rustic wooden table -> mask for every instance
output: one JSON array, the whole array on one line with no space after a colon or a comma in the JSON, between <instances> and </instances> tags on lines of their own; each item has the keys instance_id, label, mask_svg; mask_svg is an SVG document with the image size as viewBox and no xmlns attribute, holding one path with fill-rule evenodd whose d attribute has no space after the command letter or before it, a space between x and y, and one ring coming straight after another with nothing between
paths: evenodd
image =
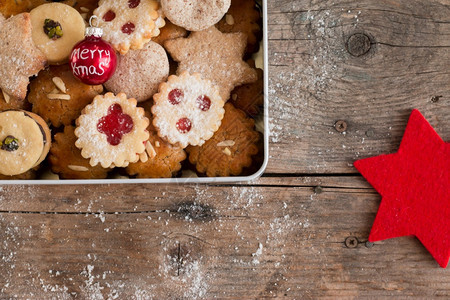
<instances>
[{"instance_id":1,"label":"rustic wooden table","mask_svg":"<svg viewBox=\"0 0 450 300\"><path fill-rule=\"evenodd\" d=\"M366 241L381 198L356 171L352 165L356 159L397 151L411 109L419 108L444 140L450 140L450 0L312 1L270 0L268 4L270 81L270 162L265 175L258 181L229 185L130 185L72 186L0 186L0 298L76 299L250 298L387 297L415 297L450 296L450 272L438 265L416 238L406 237L371 244Z\"/></svg>"}]
</instances>

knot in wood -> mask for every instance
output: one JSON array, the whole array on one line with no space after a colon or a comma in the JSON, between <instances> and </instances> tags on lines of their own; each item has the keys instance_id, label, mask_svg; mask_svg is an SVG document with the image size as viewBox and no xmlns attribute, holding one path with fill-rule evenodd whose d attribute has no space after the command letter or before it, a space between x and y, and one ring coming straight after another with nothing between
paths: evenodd
<instances>
[{"instance_id":1,"label":"knot in wood","mask_svg":"<svg viewBox=\"0 0 450 300\"><path fill-rule=\"evenodd\" d=\"M213 217L213 210L211 207L201 204L197 204L193 202L180 203L177 212L181 214L185 219L196 220L202 220L209 219Z\"/></svg>"},{"instance_id":2,"label":"knot in wood","mask_svg":"<svg viewBox=\"0 0 450 300\"><path fill-rule=\"evenodd\" d=\"M368 53L371 48L371 44L370 39L367 35L361 33L357 33L352 35L351 35L347 41L347 50L352 56L359 57L367 53Z\"/></svg>"},{"instance_id":3,"label":"knot in wood","mask_svg":"<svg viewBox=\"0 0 450 300\"><path fill-rule=\"evenodd\" d=\"M314 193L317 194L321 194L323 192L323 188L319 185L318 187L317 185L314 189Z\"/></svg>"},{"instance_id":4,"label":"knot in wood","mask_svg":"<svg viewBox=\"0 0 450 300\"><path fill-rule=\"evenodd\" d=\"M353 236L350 236L346 238L344 243L347 248L357 248L359 242L357 238Z\"/></svg>"},{"instance_id":5,"label":"knot in wood","mask_svg":"<svg viewBox=\"0 0 450 300\"><path fill-rule=\"evenodd\" d=\"M338 120L338 122L337 120L334 126L337 131L341 133L345 132L346 131L348 126L346 121L342 120Z\"/></svg>"},{"instance_id":6,"label":"knot in wood","mask_svg":"<svg viewBox=\"0 0 450 300\"><path fill-rule=\"evenodd\" d=\"M431 98L431 102L435 103L439 101L442 96L434 96Z\"/></svg>"}]
</instances>

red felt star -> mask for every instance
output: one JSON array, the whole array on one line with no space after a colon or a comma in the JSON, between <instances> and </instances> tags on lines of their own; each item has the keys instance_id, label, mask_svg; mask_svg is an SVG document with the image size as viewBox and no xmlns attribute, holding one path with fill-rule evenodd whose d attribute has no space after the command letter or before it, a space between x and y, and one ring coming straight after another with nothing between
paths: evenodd
<instances>
[{"instance_id":1,"label":"red felt star","mask_svg":"<svg viewBox=\"0 0 450 300\"><path fill-rule=\"evenodd\" d=\"M450 256L450 144L443 141L421 114L418 110L413 110L398 152L394 154L382 155L361 160L355 162L355 166L360 172L383 197L374 223L369 238L371 242L408 235L415 235L443 268L447 266Z\"/></svg>"}]
</instances>

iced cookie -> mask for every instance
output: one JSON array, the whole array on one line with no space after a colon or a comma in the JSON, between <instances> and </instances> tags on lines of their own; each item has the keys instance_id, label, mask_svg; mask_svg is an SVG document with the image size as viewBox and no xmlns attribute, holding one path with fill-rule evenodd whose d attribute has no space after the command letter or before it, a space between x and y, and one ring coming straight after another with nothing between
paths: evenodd
<instances>
[{"instance_id":1,"label":"iced cookie","mask_svg":"<svg viewBox=\"0 0 450 300\"><path fill-rule=\"evenodd\" d=\"M200 74L196 74L190 75L187 71L178 76L169 76L168 82L160 84L159 93L154 95L154 104L152 108L152 112L154 116L153 125L157 128L159 136L163 137L172 144L181 146L183 148L189 145L201 145L212 136L215 131L219 128L224 112L223 105L225 104L219 94L218 88L209 81L201 78Z\"/></svg>"},{"instance_id":2,"label":"iced cookie","mask_svg":"<svg viewBox=\"0 0 450 300\"><path fill-rule=\"evenodd\" d=\"M6 94L12 97L22 100L26 97L28 82L29 84L29 77L36 74L46 66L46 59L42 52L34 45L32 38L32 30L30 14L26 13L22 13L6 20L0 18L0 89Z\"/></svg>"},{"instance_id":3,"label":"iced cookie","mask_svg":"<svg viewBox=\"0 0 450 300\"><path fill-rule=\"evenodd\" d=\"M220 20L229 9L231 1L229 0L213 0L215 1L207 0L161 0L161 6L166 17L173 23L190 31L201 31L219 22Z\"/></svg>"},{"instance_id":4,"label":"iced cookie","mask_svg":"<svg viewBox=\"0 0 450 300\"><path fill-rule=\"evenodd\" d=\"M254 127L254 120L246 116L244 112L234 107L230 102L225 105L225 115L222 121L222 125L212 138L206 141L204 145L195 147L189 146L186 150L189 155L189 161L196 166L197 172L204 173L210 177L236 175L240 175L244 168L250 166L252 162L252 157L258 153L258 146L259 134Z\"/></svg>"},{"instance_id":5,"label":"iced cookie","mask_svg":"<svg viewBox=\"0 0 450 300\"><path fill-rule=\"evenodd\" d=\"M257 74L255 70L251 68L242 59L246 45L246 36L242 33L235 33L223 34L215 27L213 26L206 30L192 33L188 38L182 38L166 41L164 45L174 60L179 62L179 66L177 72L179 74L184 71L191 73L200 73L203 77L209 79L220 88L220 95L224 101L229 99L231 90L235 87L243 84L255 82L257 79Z\"/></svg>"},{"instance_id":6,"label":"iced cookie","mask_svg":"<svg viewBox=\"0 0 450 300\"><path fill-rule=\"evenodd\" d=\"M135 176L139 178L169 178L175 176L181 169L181 162L186 159L186 154L182 147L172 145L159 137L156 130L151 122L150 123L147 129L150 133L150 137L146 145L146 154L149 159L142 159L136 163L132 163L126 168L126 172L131 176ZM150 118L150 114L148 112L146 116Z\"/></svg>"},{"instance_id":7,"label":"iced cookie","mask_svg":"<svg viewBox=\"0 0 450 300\"><path fill-rule=\"evenodd\" d=\"M72 126L66 126L63 132L57 133L54 137L54 142L53 142L50 150L49 159L51 166L51 170L55 173L59 174L60 178L67 179L102 179L107 177L108 169L103 168L99 165L94 167L89 164L89 160L83 157L80 150L74 145L77 138L74 133L75 128Z\"/></svg>"},{"instance_id":8,"label":"iced cookie","mask_svg":"<svg viewBox=\"0 0 450 300\"><path fill-rule=\"evenodd\" d=\"M262 38L262 21L260 11L256 5L255 0L231 0L231 4L230 8L223 19L216 25L219 30L224 33L241 32L245 33L247 36L247 42L246 53L250 54L258 52L259 48L259 43Z\"/></svg>"},{"instance_id":9,"label":"iced cookie","mask_svg":"<svg viewBox=\"0 0 450 300\"><path fill-rule=\"evenodd\" d=\"M102 85L91 86L82 83L74 77L68 64L51 66L47 69L41 71L36 78L31 81L30 88L30 92L27 98L29 102L33 105L33 112L41 116L46 122L50 122L53 126L58 127L62 125L69 125L80 115L83 108L88 104L92 102L93 98L103 91Z\"/></svg>"},{"instance_id":10,"label":"iced cookie","mask_svg":"<svg viewBox=\"0 0 450 300\"><path fill-rule=\"evenodd\" d=\"M35 8L30 12L33 30L32 29L34 43L44 54L50 64L57 64L66 62L75 44L84 39L85 25L84 20L77 10L68 5L60 3L48 3Z\"/></svg>"},{"instance_id":11,"label":"iced cookie","mask_svg":"<svg viewBox=\"0 0 450 300\"><path fill-rule=\"evenodd\" d=\"M139 155L145 151L145 142L149 139L149 134L146 130L149 123L148 118L144 116L144 108L136 107L137 101L132 98L128 99L124 93L119 93L117 96L112 93L107 93L104 95L99 95L94 98L93 102L84 109L81 116L76 121L77 127L74 133L78 138L75 144L77 148L81 149L81 153L84 158L89 158L91 166L96 166L99 162L103 168L115 167L125 167L131 162L136 162L140 159Z\"/></svg>"},{"instance_id":12,"label":"iced cookie","mask_svg":"<svg viewBox=\"0 0 450 300\"><path fill-rule=\"evenodd\" d=\"M99 7L93 12L98 18L98 27L102 28L104 32L103 39L111 43L116 50L123 54L127 53L129 49L140 49L153 37L159 35L159 28L163 27L165 23L158 1L152 0L99 0Z\"/></svg>"},{"instance_id":13,"label":"iced cookie","mask_svg":"<svg viewBox=\"0 0 450 300\"><path fill-rule=\"evenodd\" d=\"M139 102L150 99L158 90L159 83L166 81L169 74L169 61L166 53L163 47L154 42L150 41L143 49L137 50L131 50L125 55L120 57L116 71L112 78L104 84L106 89L115 93L123 92L129 97L134 98Z\"/></svg>"},{"instance_id":14,"label":"iced cookie","mask_svg":"<svg viewBox=\"0 0 450 300\"><path fill-rule=\"evenodd\" d=\"M10 110L0 113L0 173L4 175L16 175L21 174L40 164L45 158L49 151L51 143L51 137L49 128L43 119L31 112Z\"/></svg>"}]
</instances>

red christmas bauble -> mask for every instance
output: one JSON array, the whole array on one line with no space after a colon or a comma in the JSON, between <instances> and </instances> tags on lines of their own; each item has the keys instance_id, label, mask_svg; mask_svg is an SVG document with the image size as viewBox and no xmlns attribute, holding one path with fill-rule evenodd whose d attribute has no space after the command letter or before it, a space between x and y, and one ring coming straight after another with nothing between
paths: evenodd
<instances>
[{"instance_id":1,"label":"red christmas bauble","mask_svg":"<svg viewBox=\"0 0 450 300\"><path fill-rule=\"evenodd\" d=\"M115 51L112 46L101 38L102 31L100 28L90 27L86 29L86 35L85 39L76 44L73 49L70 58L70 66L74 76L76 77L84 83L90 85L95 85L102 84L108 80L114 74L117 63L117 59Z\"/></svg>"}]
</instances>

